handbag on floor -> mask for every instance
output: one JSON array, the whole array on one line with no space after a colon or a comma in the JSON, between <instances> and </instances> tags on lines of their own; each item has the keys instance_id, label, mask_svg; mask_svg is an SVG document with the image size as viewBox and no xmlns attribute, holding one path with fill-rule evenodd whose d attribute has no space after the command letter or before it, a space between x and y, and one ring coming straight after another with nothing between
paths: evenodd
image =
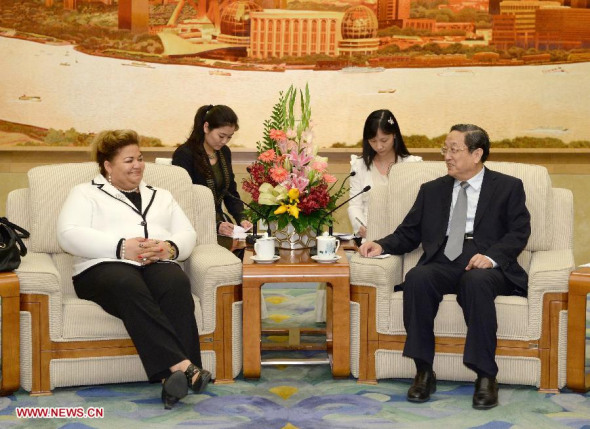
<instances>
[{"instance_id":1,"label":"handbag on floor","mask_svg":"<svg viewBox=\"0 0 590 429\"><path fill-rule=\"evenodd\" d=\"M6 217L0 217L0 272L12 271L19 267L22 255L24 257L27 253L27 249L22 239L30 236L29 232L15 224L10 222Z\"/></svg>"}]
</instances>

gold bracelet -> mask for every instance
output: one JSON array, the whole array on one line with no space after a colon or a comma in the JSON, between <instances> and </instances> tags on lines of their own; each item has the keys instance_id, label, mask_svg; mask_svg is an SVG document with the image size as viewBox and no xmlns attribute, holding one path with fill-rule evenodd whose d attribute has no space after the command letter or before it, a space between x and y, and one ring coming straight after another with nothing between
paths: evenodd
<instances>
[{"instance_id":1,"label":"gold bracelet","mask_svg":"<svg viewBox=\"0 0 590 429\"><path fill-rule=\"evenodd\" d=\"M171 243L168 243L169 247L169 259L171 260L175 259L176 253L174 247Z\"/></svg>"}]
</instances>

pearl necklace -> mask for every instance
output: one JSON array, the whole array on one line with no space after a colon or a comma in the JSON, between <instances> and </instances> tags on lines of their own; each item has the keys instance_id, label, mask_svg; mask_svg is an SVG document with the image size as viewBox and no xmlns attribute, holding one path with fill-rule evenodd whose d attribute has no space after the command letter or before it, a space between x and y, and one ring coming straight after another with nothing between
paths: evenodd
<instances>
[{"instance_id":1,"label":"pearl necklace","mask_svg":"<svg viewBox=\"0 0 590 429\"><path fill-rule=\"evenodd\" d=\"M115 188L121 192L127 193L138 192L139 188L140 187L136 187L134 188L129 190L125 190L113 185Z\"/></svg>"}]
</instances>

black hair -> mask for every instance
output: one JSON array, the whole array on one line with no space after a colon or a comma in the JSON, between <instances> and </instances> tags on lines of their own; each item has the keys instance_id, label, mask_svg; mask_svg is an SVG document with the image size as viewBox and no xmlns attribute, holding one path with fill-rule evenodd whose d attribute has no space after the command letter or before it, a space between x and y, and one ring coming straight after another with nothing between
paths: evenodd
<instances>
[{"instance_id":1,"label":"black hair","mask_svg":"<svg viewBox=\"0 0 590 429\"><path fill-rule=\"evenodd\" d=\"M394 134L394 140L393 148L395 155L396 163L399 156L404 158L410 155L410 153L405 145L397 120L391 111L386 109L383 109L372 112L366 119L363 131L363 142L362 147L363 149L362 156L366 166L369 169L376 155L376 150L375 152L368 141L374 138L379 130L386 134Z\"/></svg>"},{"instance_id":2,"label":"black hair","mask_svg":"<svg viewBox=\"0 0 590 429\"><path fill-rule=\"evenodd\" d=\"M483 154L481 158L481 162L484 163L488 158L490 150L490 142L489 137L486 131L480 127L472 124L456 124L451 127L450 132L457 131L464 134L465 144L470 153L479 148L483 149Z\"/></svg>"},{"instance_id":3,"label":"black hair","mask_svg":"<svg viewBox=\"0 0 590 429\"><path fill-rule=\"evenodd\" d=\"M186 142L194 157L195 167L199 173L207 179L212 177L212 171L208 163L204 145L205 139L204 124L207 123L210 130L227 126L233 126L236 131L239 129L238 118L235 112L229 107L225 105L203 105L196 112L192 131Z\"/></svg>"}]
</instances>

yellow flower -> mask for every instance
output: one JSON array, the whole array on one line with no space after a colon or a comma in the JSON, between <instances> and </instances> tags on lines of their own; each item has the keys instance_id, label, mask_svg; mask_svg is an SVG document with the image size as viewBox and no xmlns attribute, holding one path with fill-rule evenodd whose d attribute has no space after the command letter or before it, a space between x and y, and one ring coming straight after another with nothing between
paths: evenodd
<instances>
[{"instance_id":1,"label":"yellow flower","mask_svg":"<svg viewBox=\"0 0 590 429\"><path fill-rule=\"evenodd\" d=\"M299 189L297 188L290 188L288 192L288 196L290 200L290 202L297 201L295 202L299 202L298 198L299 196Z\"/></svg>"},{"instance_id":2,"label":"yellow flower","mask_svg":"<svg viewBox=\"0 0 590 429\"><path fill-rule=\"evenodd\" d=\"M300 209L299 211L299 209L296 204L294 205L290 205L288 206L288 210L289 214L293 216L294 218L298 219Z\"/></svg>"},{"instance_id":3,"label":"yellow flower","mask_svg":"<svg viewBox=\"0 0 590 429\"><path fill-rule=\"evenodd\" d=\"M287 212L288 208L288 206L284 204L281 204L274 212L274 214L278 215Z\"/></svg>"},{"instance_id":4,"label":"yellow flower","mask_svg":"<svg viewBox=\"0 0 590 429\"><path fill-rule=\"evenodd\" d=\"M290 205L286 205L288 204L281 203L281 204L274 212L275 215L278 215L283 214L288 212L289 214L290 215L297 219L298 219L299 214L300 210L297 206L296 204Z\"/></svg>"}]
</instances>

